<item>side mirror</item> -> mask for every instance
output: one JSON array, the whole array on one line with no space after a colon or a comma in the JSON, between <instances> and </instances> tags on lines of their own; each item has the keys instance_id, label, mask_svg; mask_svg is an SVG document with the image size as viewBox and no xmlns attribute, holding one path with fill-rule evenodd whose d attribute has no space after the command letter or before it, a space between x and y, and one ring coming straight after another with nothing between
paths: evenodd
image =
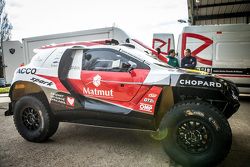
<instances>
[{"instance_id":1,"label":"side mirror","mask_svg":"<svg viewBox=\"0 0 250 167\"><path fill-rule=\"evenodd\" d=\"M129 62L123 62L122 65L122 69L127 69L125 70L129 72L137 67L137 64L131 61L127 61Z\"/></svg>"},{"instance_id":2,"label":"side mirror","mask_svg":"<svg viewBox=\"0 0 250 167\"><path fill-rule=\"evenodd\" d=\"M128 67L128 72L129 72L136 68L137 66L137 64L131 61L128 61L128 62L130 65L129 69Z\"/></svg>"}]
</instances>

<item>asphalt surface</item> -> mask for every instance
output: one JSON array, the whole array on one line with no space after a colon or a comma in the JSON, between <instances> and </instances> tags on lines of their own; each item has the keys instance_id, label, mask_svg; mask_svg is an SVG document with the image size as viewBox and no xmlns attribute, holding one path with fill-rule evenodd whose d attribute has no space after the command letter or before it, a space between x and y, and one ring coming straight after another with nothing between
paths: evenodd
<instances>
[{"instance_id":1,"label":"asphalt surface","mask_svg":"<svg viewBox=\"0 0 250 167\"><path fill-rule=\"evenodd\" d=\"M23 167L30 166L49 167L74 166L115 167L120 166L143 167L147 166L156 167L171 167L176 166L168 157L164 152L159 142L151 139L148 132L142 132L125 130L109 129L99 128L67 123L61 123L57 132L47 143L32 143L25 140L19 135L15 128L12 117L5 117L4 112L7 108L7 103L1 103L6 101L0 96L0 167L13 166ZM243 98L241 101L241 106L239 111L229 119L233 134L233 142L231 151L226 159L218 167L247 167L250 163L250 107L250 98Z\"/></svg>"}]
</instances>

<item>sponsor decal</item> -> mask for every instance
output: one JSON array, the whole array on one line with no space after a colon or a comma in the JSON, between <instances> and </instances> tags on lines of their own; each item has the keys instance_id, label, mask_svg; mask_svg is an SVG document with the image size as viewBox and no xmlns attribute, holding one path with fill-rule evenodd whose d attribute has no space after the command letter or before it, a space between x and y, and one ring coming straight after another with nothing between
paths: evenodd
<instances>
[{"instance_id":1,"label":"sponsor decal","mask_svg":"<svg viewBox=\"0 0 250 167\"><path fill-rule=\"evenodd\" d=\"M93 89L87 88L83 88L83 94L91 95L96 96L112 97L113 97L113 91L112 89L108 90L95 89L97 88Z\"/></svg>"},{"instance_id":2,"label":"sponsor decal","mask_svg":"<svg viewBox=\"0 0 250 167\"><path fill-rule=\"evenodd\" d=\"M69 106L70 106L74 107L75 99L75 98L67 96L66 100L66 104Z\"/></svg>"},{"instance_id":3,"label":"sponsor decal","mask_svg":"<svg viewBox=\"0 0 250 167\"><path fill-rule=\"evenodd\" d=\"M101 76L97 74L93 79L93 83L96 87L100 86L101 82Z\"/></svg>"},{"instance_id":4,"label":"sponsor decal","mask_svg":"<svg viewBox=\"0 0 250 167\"><path fill-rule=\"evenodd\" d=\"M36 69L34 68L21 68L23 69L19 69L17 72L17 73L22 74L35 74L36 73Z\"/></svg>"},{"instance_id":5,"label":"sponsor decal","mask_svg":"<svg viewBox=\"0 0 250 167\"><path fill-rule=\"evenodd\" d=\"M153 98L157 96L157 94L152 93L148 95L148 97L152 97Z\"/></svg>"},{"instance_id":6,"label":"sponsor decal","mask_svg":"<svg viewBox=\"0 0 250 167\"><path fill-rule=\"evenodd\" d=\"M211 73L212 72L212 68L207 67L209 68L203 67L197 67L196 69L200 71L204 71L208 73Z\"/></svg>"},{"instance_id":7,"label":"sponsor decal","mask_svg":"<svg viewBox=\"0 0 250 167\"><path fill-rule=\"evenodd\" d=\"M96 88L92 89L88 87L85 88L84 86L83 90L83 94L95 96L109 97L113 97L114 96L113 94L113 90L111 89L107 90L99 89ZM97 74L95 77L94 76L92 82L94 86L99 87L101 84L101 76Z\"/></svg>"},{"instance_id":8,"label":"sponsor decal","mask_svg":"<svg viewBox=\"0 0 250 167\"><path fill-rule=\"evenodd\" d=\"M134 108L134 110L136 110L140 112L143 112L144 113L153 115L155 111L155 106L160 93L161 93L162 89L162 88L157 86L153 86L140 100Z\"/></svg>"},{"instance_id":9,"label":"sponsor decal","mask_svg":"<svg viewBox=\"0 0 250 167\"><path fill-rule=\"evenodd\" d=\"M154 103L154 100L149 98L144 98L144 100L142 101L150 103Z\"/></svg>"},{"instance_id":10,"label":"sponsor decal","mask_svg":"<svg viewBox=\"0 0 250 167\"><path fill-rule=\"evenodd\" d=\"M55 93L51 93L51 102L54 102L59 103L65 105L66 104L65 101L65 96L62 94Z\"/></svg>"},{"instance_id":11,"label":"sponsor decal","mask_svg":"<svg viewBox=\"0 0 250 167\"><path fill-rule=\"evenodd\" d=\"M210 121L216 129L217 131L221 128L220 127L217 122L212 118L214 117L209 117L208 121L209 119L209 123Z\"/></svg>"},{"instance_id":12,"label":"sponsor decal","mask_svg":"<svg viewBox=\"0 0 250 167\"><path fill-rule=\"evenodd\" d=\"M212 73L217 74L239 74L246 75L250 75L250 68L213 68L212 71Z\"/></svg>"},{"instance_id":13,"label":"sponsor decal","mask_svg":"<svg viewBox=\"0 0 250 167\"><path fill-rule=\"evenodd\" d=\"M142 103L140 103L140 110L151 112L152 112L153 106L148 104Z\"/></svg>"},{"instance_id":14,"label":"sponsor decal","mask_svg":"<svg viewBox=\"0 0 250 167\"><path fill-rule=\"evenodd\" d=\"M184 79L182 79L179 81L180 85L191 86L197 86L210 87L221 88L222 86L222 84L217 82L210 81L198 80Z\"/></svg>"},{"instance_id":15,"label":"sponsor decal","mask_svg":"<svg viewBox=\"0 0 250 167\"><path fill-rule=\"evenodd\" d=\"M33 78L30 79L31 81L35 83L39 83L44 85L51 86L53 85L53 82L44 81L44 80L33 77Z\"/></svg>"},{"instance_id":16,"label":"sponsor decal","mask_svg":"<svg viewBox=\"0 0 250 167\"><path fill-rule=\"evenodd\" d=\"M78 66L71 66L70 70L80 70L80 67Z\"/></svg>"},{"instance_id":17,"label":"sponsor decal","mask_svg":"<svg viewBox=\"0 0 250 167\"><path fill-rule=\"evenodd\" d=\"M193 115L203 117L205 116L204 113L203 113L199 111L186 110L185 112L185 116L192 116Z\"/></svg>"},{"instance_id":18,"label":"sponsor decal","mask_svg":"<svg viewBox=\"0 0 250 167\"><path fill-rule=\"evenodd\" d=\"M58 67L59 65L59 61L53 61L51 65L51 67Z\"/></svg>"},{"instance_id":19,"label":"sponsor decal","mask_svg":"<svg viewBox=\"0 0 250 167\"><path fill-rule=\"evenodd\" d=\"M79 104L76 99L69 94L67 94L60 92L51 92L50 95L50 103L53 109L55 110L59 110L72 109L80 107Z\"/></svg>"}]
</instances>

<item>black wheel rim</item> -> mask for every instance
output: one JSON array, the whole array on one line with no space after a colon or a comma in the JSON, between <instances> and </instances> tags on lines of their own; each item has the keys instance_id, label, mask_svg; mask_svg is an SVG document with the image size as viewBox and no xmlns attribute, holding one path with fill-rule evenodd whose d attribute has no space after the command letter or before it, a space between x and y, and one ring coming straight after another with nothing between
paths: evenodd
<instances>
[{"instance_id":1,"label":"black wheel rim","mask_svg":"<svg viewBox=\"0 0 250 167\"><path fill-rule=\"evenodd\" d=\"M196 154L204 152L210 147L211 143L211 136L209 130L205 124L197 120L190 120L180 123L177 127L176 135L177 139L177 144L188 153Z\"/></svg>"},{"instance_id":2,"label":"black wheel rim","mask_svg":"<svg viewBox=\"0 0 250 167\"><path fill-rule=\"evenodd\" d=\"M41 122L40 116L37 110L33 109L35 108L27 107L29 108L25 108L22 113L22 121L25 127L29 130L33 131L37 130L40 126Z\"/></svg>"}]
</instances>

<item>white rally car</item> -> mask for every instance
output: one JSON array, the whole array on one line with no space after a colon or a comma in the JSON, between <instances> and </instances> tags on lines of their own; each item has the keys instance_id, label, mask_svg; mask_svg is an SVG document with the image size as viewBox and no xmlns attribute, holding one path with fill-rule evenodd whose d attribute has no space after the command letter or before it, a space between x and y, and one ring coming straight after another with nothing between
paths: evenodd
<instances>
[{"instance_id":1,"label":"white rally car","mask_svg":"<svg viewBox=\"0 0 250 167\"><path fill-rule=\"evenodd\" d=\"M18 68L15 73L9 95L11 99L9 110L4 113L8 115L14 115L14 123L20 135L28 141L37 142L43 142L56 132L59 122L70 122L110 127L149 130L154 132L154 138L161 140L165 151L170 157L184 166L213 166L225 158L231 148L232 134L227 119L239 109L238 90L234 84L223 79L186 70L173 68L151 56L134 48L130 45L103 45L93 42L82 42L84 43L50 46L41 48L28 65Z\"/></svg>"}]
</instances>

